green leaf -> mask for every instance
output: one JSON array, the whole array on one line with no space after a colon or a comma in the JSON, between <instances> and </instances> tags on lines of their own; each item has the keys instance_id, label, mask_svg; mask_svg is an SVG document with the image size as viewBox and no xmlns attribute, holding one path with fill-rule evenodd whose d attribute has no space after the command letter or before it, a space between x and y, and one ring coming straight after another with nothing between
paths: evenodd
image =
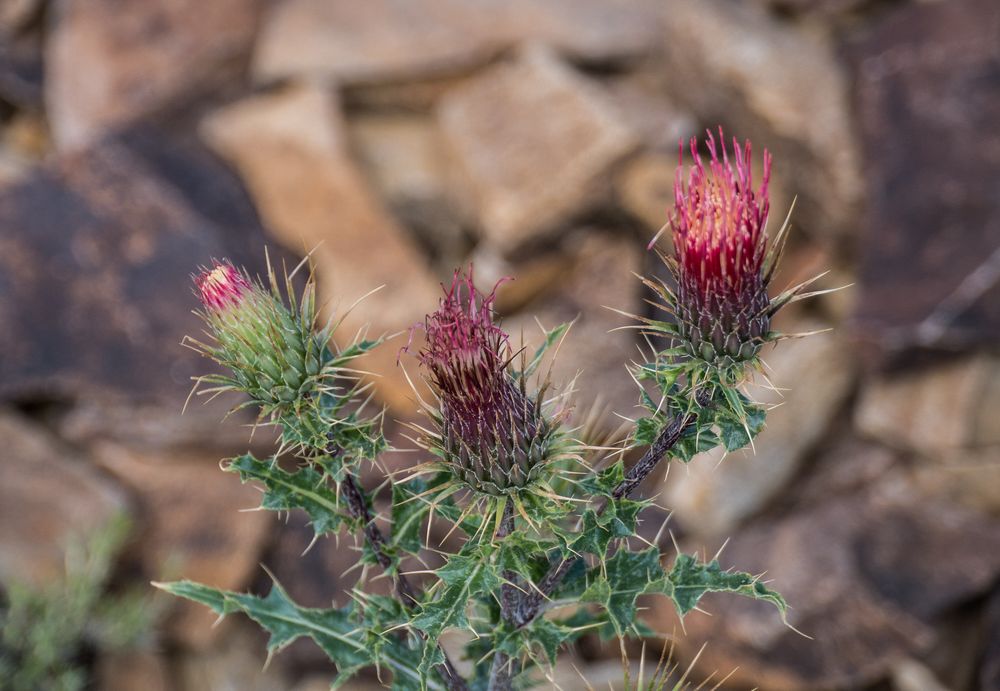
<instances>
[{"instance_id":1,"label":"green leaf","mask_svg":"<svg viewBox=\"0 0 1000 691\"><path fill-rule=\"evenodd\" d=\"M511 571L535 581L540 580L548 570L549 561L546 555L560 545L555 539L539 537L535 534L524 531L516 531L500 541L497 556L497 568L500 572Z\"/></svg>"},{"instance_id":2,"label":"green leaf","mask_svg":"<svg viewBox=\"0 0 1000 691\"><path fill-rule=\"evenodd\" d=\"M699 454L710 450L719 445L720 441L711 423L707 424L698 422L686 431L670 451L672 456L686 463Z\"/></svg>"},{"instance_id":3,"label":"green leaf","mask_svg":"<svg viewBox=\"0 0 1000 691\"><path fill-rule=\"evenodd\" d=\"M660 564L660 553L655 546L639 552L632 552L623 546L605 565L606 578L610 586L610 592L607 600L604 604L616 632L620 637L633 628L636 616L636 600L639 595L649 591L652 586L663 579L663 570Z\"/></svg>"},{"instance_id":4,"label":"green leaf","mask_svg":"<svg viewBox=\"0 0 1000 691\"><path fill-rule=\"evenodd\" d=\"M511 630L504 630L496 632L495 639L495 646L492 650L506 653L512 657L519 657L526 652L533 658L529 651L539 648L544 654L550 664L554 664L560 648L566 643L580 635L573 628L564 624L540 616L524 627Z\"/></svg>"},{"instance_id":5,"label":"green leaf","mask_svg":"<svg viewBox=\"0 0 1000 691\"><path fill-rule=\"evenodd\" d=\"M719 436L728 451L732 451L745 447L763 428L766 417L766 412L762 406L755 405L748 401L740 400L738 411L731 407L718 409L715 421L719 431Z\"/></svg>"},{"instance_id":6,"label":"green leaf","mask_svg":"<svg viewBox=\"0 0 1000 691\"><path fill-rule=\"evenodd\" d=\"M620 637L636 630L636 599L640 594L660 590L665 577L660 561L659 552L654 546L637 553L623 546L605 563L590 570L586 589L580 595L580 601L598 603L604 607L615 634Z\"/></svg>"},{"instance_id":7,"label":"green leaf","mask_svg":"<svg viewBox=\"0 0 1000 691\"><path fill-rule=\"evenodd\" d=\"M346 365L353 359L372 350L382 343L382 339L366 339L357 341L345 348L334 354L331 363L334 367L342 367Z\"/></svg>"},{"instance_id":8,"label":"green leaf","mask_svg":"<svg viewBox=\"0 0 1000 691\"><path fill-rule=\"evenodd\" d=\"M553 600L565 600L578 599L588 586L590 575L586 564L584 560L580 558L574 558L572 565L560 584L556 589L552 595Z\"/></svg>"},{"instance_id":9,"label":"green leaf","mask_svg":"<svg viewBox=\"0 0 1000 691\"><path fill-rule=\"evenodd\" d=\"M635 442L640 445L648 445L653 443L658 435L662 426L662 421L657 417L645 417L638 420L636 424L636 428L633 437Z\"/></svg>"},{"instance_id":10,"label":"green leaf","mask_svg":"<svg viewBox=\"0 0 1000 691\"><path fill-rule=\"evenodd\" d=\"M635 534L638 513L649 503L627 499L610 499L600 516L594 509L585 509L578 532L570 532L559 529L554 530L568 545L571 551L577 553L587 552L603 557L612 539L629 537Z\"/></svg>"},{"instance_id":11,"label":"green leaf","mask_svg":"<svg viewBox=\"0 0 1000 691\"><path fill-rule=\"evenodd\" d=\"M612 499L608 504L601 518L602 525L607 528L614 538L623 538L632 536L636 533L638 515L642 509L649 505L650 501L640 501L623 498L621 499Z\"/></svg>"},{"instance_id":12,"label":"green leaf","mask_svg":"<svg viewBox=\"0 0 1000 691\"><path fill-rule=\"evenodd\" d=\"M445 587L438 589L431 601L425 602L410 624L426 633L430 641L436 641L446 628L470 628L466 612L468 606L475 597L484 592L493 594L500 586L501 580L491 565L480 554L460 555L453 556L436 572ZM424 674L436 663L431 657L437 647L428 646L428 652L421 661L419 668Z\"/></svg>"},{"instance_id":13,"label":"green leaf","mask_svg":"<svg viewBox=\"0 0 1000 691\"><path fill-rule=\"evenodd\" d=\"M291 601L284 589L276 581L266 597L220 590L189 581L181 581L170 583L155 583L156 587L178 596L206 605L221 616L236 612L243 612L269 632L270 638L267 646L269 654L280 650L302 636L313 640L337 666L339 672L334 684L338 686L363 667L382 662L389 665L400 688L412 689L424 688L444 691L445 685L435 677L416 669L422 650L403 639L392 640L374 650L368 639L370 632L360 625L353 605L340 609L317 609L300 607Z\"/></svg>"},{"instance_id":14,"label":"green leaf","mask_svg":"<svg viewBox=\"0 0 1000 691\"><path fill-rule=\"evenodd\" d=\"M427 489L427 483L418 478L406 483L394 483L392 487L392 544L402 550L415 554L422 548L421 529L424 519L430 508L429 504L416 497Z\"/></svg>"},{"instance_id":15,"label":"green leaf","mask_svg":"<svg viewBox=\"0 0 1000 691\"><path fill-rule=\"evenodd\" d=\"M606 606L612 595L611 586L608 580L602 577L595 580L590 584L580 597L580 602L591 603L598 603Z\"/></svg>"},{"instance_id":16,"label":"green leaf","mask_svg":"<svg viewBox=\"0 0 1000 691\"><path fill-rule=\"evenodd\" d=\"M302 636L311 638L337 666L340 674L349 677L358 670L374 662L358 631L357 622L351 620L352 608L324 610L298 607L291 601L282 587L276 581L266 597L219 590L188 581L155 585L170 593L204 604L222 616L237 611L243 612L269 632L270 636L267 646L269 653L277 652Z\"/></svg>"},{"instance_id":17,"label":"green leaf","mask_svg":"<svg viewBox=\"0 0 1000 691\"><path fill-rule=\"evenodd\" d=\"M274 460L262 461L248 454L228 460L225 471L239 473L242 482L257 481L265 487L261 508L274 511L289 511L297 508L305 511L316 534L323 535L336 532L343 519L337 494L327 484L327 476L308 464L293 472L284 471Z\"/></svg>"},{"instance_id":18,"label":"green leaf","mask_svg":"<svg viewBox=\"0 0 1000 691\"><path fill-rule=\"evenodd\" d=\"M717 560L706 563L700 562L693 556L681 554L677 558L661 591L670 596L681 616L694 609L703 595L708 592L730 592L755 599L766 600L775 605L784 616L787 606L785 600L777 593L769 589L755 577L745 572L724 571Z\"/></svg>"},{"instance_id":19,"label":"green leaf","mask_svg":"<svg viewBox=\"0 0 1000 691\"><path fill-rule=\"evenodd\" d=\"M625 474L623 462L620 460L596 474L588 476L580 481L581 489L592 495L606 496L610 497L613 491L624 479Z\"/></svg>"}]
</instances>

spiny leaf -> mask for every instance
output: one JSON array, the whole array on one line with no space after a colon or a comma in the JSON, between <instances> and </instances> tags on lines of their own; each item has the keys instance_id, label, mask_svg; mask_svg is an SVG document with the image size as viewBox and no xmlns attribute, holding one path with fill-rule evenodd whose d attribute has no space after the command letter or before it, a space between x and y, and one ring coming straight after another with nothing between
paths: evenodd
<instances>
[{"instance_id":1,"label":"spiny leaf","mask_svg":"<svg viewBox=\"0 0 1000 691\"><path fill-rule=\"evenodd\" d=\"M300 637L307 637L313 640L337 666L338 673L333 686L341 684L362 667L383 662L393 670L394 688L445 690L444 684L432 674L418 674L417 667L423 652L413 637L383 637L382 645L374 646L370 642L371 629L363 626L353 605L340 609L318 609L298 607L276 581L266 597L220 590L189 581L153 584L160 589L205 605L221 616L236 612L243 612L269 632L268 652L278 651Z\"/></svg>"},{"instance_id":2,"label":"spiny leaf","mask_svg":"<svg viewBox=\"0 0 1000 691\"><path fill-rule=\"evenodd\" d=\"M788 607L781 595L767 588L760 580L745 572L724 571L717 560L706 563L700 562L693 556L682 554L677 557L662 591L669 595L682 616L696 607L699 600L706 592L730 592L755 599L765 600L775 605L783 615Z\"/></svg>"},{"instance_id":3,"label":"spiny leaf","mask_svg":"<svg viewBox=\"0 0 1000 691\"><path fill-rule=\"evenodd\" d=\"M550 664L554 664L559 650L562 646L580 635L574 628L543 617L539 617L526 626L510 630L496 632L494 650L503 652L515 658L534 648L540 649L545 655Z\"/></svg>"},{"instance_id":4,"label":"spiny leaf","mask_svg":"<svg viewBox=\"0 0 1000 691\"><path fill-rule=\"evenodd\" d=\"M336 532L343 519L337 495L327 484L327 477L308 464L294 472L282 470L274 460L262 461L249 454L230 459L225 468L228 472L238 472L243 482L256 481L262 484L265 489L261 505L264 509L276 511L289 511L297 508L305 511L316 534L321 535Z\"/></svg>"},{"instance_id":5,"label":"spiny leaf","mask_svg":"<svg viewBox=\"0 0 1000 691\"><path fill-rule=\"evenodd\" d=\"M337 666L340 675L349 677L358 670L374 662L359 633L357 623L351 620L352 608L324 610L298 607L290 600L282 587L276 582L266 597L219 590L188 581L158 584L157 586L175 595L187 598L208 606L221 616L240 610L269 632L268 652L279 651L301 636L310 637Z\"/></svg>"},{"instance_id":6,"label":"spiny leaf","mask_svg":"<svg viewBox=\"0 0 1000 691\"><path fill-rule=\"evenodd\" d=\"M639 419L636 424L636 428L633 437L636 444L643 445L648 445L653 443L659 434L663 422L657 417L645 417Z\"/></svg>"},{"instance_id":7,"label":"spiny leaf","mask_svg":"<svg viewBox=\"0 0 1000 691\"><path fill-rule=\"evenodd\" d=\"M589 584L582 597L589 601L599 603L605 608L616 635L623 636L635 630L636 611L636 599L640 594L660 589L656 587L664 581L664 574L660 561L660 554L655 546L639 552L632 552L626 547L622 547L602 566L597 566L588 574Z\"/></svg>"},{"instance_id":8,"label":"spiny leaf","mask_svg":"<svg viewBox=\"0 0 1000 691\"><path fill-rule=\"evenodd\" d=\"M428 504L414 497L427 490L427 483L421 479L417 478L407 483L395 483L392 487L392 542L397 548L412 553L418 553L422 547L421 530L424 519L430 508Z\"/></svg>"},{"instance_id":9,"label":"spiny leaf","mask_svg":"<svg viewBox=\"0 0 1000 691\"><path fill-rule=\"evenodd\" d=\"M663 570L660 564L660 553L655 546L639 552L632 552L623 547L606 564L606 576L611 588L610 595L605 605L612 623L618 635L623 635L634 625L636 614L636 600L639 595L648 591L649 587L663 577Z\"/></svg>"},{"instance_id":10,"label":"spiny leaf","mask_svg":"<svg viewBox=\"0 0 1000 691\"><path fill-rule=\"evenodd\" d=\"M446 628L470 628L466 610L471 601L482 592L493 593L500 587L501 581L492 565L474 555L460 555L453 555L437 573L444 585L429 602L425 602L410 624L426 633L430 641L436 641ZM419 666L420 673L425 673L440 660L434 660L436 646L428 646Z\"/></svg>"},{"instance_id":11,"label":"spiny leaf","mask_svg":"<svg viewBox=\"0 0 1000 691\"><path fill-rule=\"evenodd\" d=\"M575 552L586 552L603 556L612 537L610 531L600 524L596 512L592 509L587 509L584 514L579 533L574 533L575 538L572 540L571 547Z\"/></svg>"},{"instance_id":12,"label":"spiny leaf","mask_svg":"<svg viewBox=\"0 0 1000 691\"><path fill-rule=\"evenodd\" d=\"M606 496L610 497L613 491L624 479L625 474L623 462L620 460L610 466L593 475L584 478L580 483L583 490L591 495Z\"/></svg>"},{"instance_id":13,"label":"spiny leaf","mask_svg":"<svg viewBox=\"0 0 1000 691\"><path fill-rule=\"evenodd\" d=\"M745 447L763 428L766 417L766 412L762 406L756 405L748 401L737 398L739 402L739 411L735 408L719 408L715 420L719 432L719 436L727 451L732 451ZM740 396L738 392L733 392Z\"/></svg>"},{"instance_id":14,"label":"spiny leaf","mask_svg":"<svg viewBox=\"0 0 1000 691\"><path fill-rule=\"evenodd\" d=\"M500 543L497 555L497 568L501 571L512 571L533 581L541 579L547 571L549 566L549 560L544 556L560 546L558 542L550 538L542 538L533 533L529 533L525 531L517 531L505 537Z\"/></svg>"},{"instance_id":15,"label":"spiny leaf","mask_svg":"<svg viewBox=\"0 0 1000 691\"><path fill-rule=\"evenodd\" d=\"M586 509L583 515L579 531L571 532L556 529L557 533L568 543L570 549L576 553L586 552L600 556L605 555L609 543L613 539L630 537L635 534L638 513L649 503L627 499L610 499L601 515L592 509Z\"/></svg>"}]
</instances>

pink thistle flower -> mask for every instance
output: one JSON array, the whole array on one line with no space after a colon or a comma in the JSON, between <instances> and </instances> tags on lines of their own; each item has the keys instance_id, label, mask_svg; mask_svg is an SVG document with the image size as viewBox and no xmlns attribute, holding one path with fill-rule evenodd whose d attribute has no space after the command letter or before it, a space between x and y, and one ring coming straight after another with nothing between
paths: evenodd
<instances>
[{"instance_id":1,"label":"pink thistle flower","mask_svg":"<svg viewBox=\"0 0 1000 691\"><path fill-rule=\"evenodd\" d=\"M428 378L440 401L440 437L436 442L448 465L462 481L477 490L493 495L504 494L526 487L534 478L545 459L545 448L552 428L540 412L540 403L526 395L523 379L518 383L510 370L512 355L508 335L496 324L494 312L495 290L486 296L474 287L471 269L467 276L457 271L437 310L425 319L426 342L417 357L428 372Z\"/></svg>"},{"instance_id":2,"label":"pink thistle flower","mask_svg":"<svg viewBox=\"0 0 1000 691\"><path fill-rule=\"evenodd\" d=\"M770 278L769 246L765 226L769 210L768 189L771 165L770 153L763 152L763 177L759 188L754 189L751 168L751 144L747 140L742 148L733 138L734 161L729 158L720 127L718 144L710 131L707 138L710 160L705 164L697 151L697 139L691 138L690 147L694 162L684 181L682 147L675 185L674 214L670 222L676 261L673 265L677 285L674 308L679 334L691 354L706 361L725 364L753 359L768 336L770 323L770 306L767 289Z\"/></svg>"}]
</instances>

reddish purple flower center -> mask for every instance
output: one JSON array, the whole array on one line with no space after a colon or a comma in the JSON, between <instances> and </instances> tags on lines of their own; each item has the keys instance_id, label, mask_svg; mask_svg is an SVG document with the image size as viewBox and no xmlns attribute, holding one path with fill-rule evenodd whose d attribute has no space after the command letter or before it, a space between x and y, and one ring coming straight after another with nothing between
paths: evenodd
<instances>
[{"instance_id":1,"label":"reddish purple flower center","mask_svg":"<svg viewBox=\"0 0 1000 691\"><path fill-rule=\"evenodd\" d=\"M446 399L463 396L468 392L492 389L503 378L508 335L494 323L493 307L495 291L485 296L474 287L471 271L467 276L456 271L450 288L446 290L438 309L425 319L426 344L417 357L430 372L432 382L440 395Z\"/></svg>"},{"instance_id":2,"label":"reddish purple flower center","mask_svg":"<svg viewBox=\"0 0 1000 691\"><path fill-rule=\"evenodd\" d=\"M229 263L215 263L212 269L207 269L201 272L195 279L196 284L202 304L209 310L220 312L240 303L252 289L250 282L242 273Z\"/></svg>"},{"instance_id":3,"label":"reddish purple flower center","mask_svg":"<svg viewBox=\"0 0 1000 691\"><path fill-rule=\"evenodd\" d=\"M747 140L742 150L734 137L733 144L735 163L729 160L721 128L719 147L710 131L707 142L711 158L706 168L697 150L697 139L691 138L690 147L694 160L685 186L681 162L675 182L675 215L671 222L675 250L681 273L681 281L697 291L704 297L713 293L734 296L756 288L759 283L767 244L764 230L769 208L768 195L771 161L770 154L765 150L763 156L763 179L759 189L754 192L751 169L751 145Z\"/></svg>"}]
</instances>

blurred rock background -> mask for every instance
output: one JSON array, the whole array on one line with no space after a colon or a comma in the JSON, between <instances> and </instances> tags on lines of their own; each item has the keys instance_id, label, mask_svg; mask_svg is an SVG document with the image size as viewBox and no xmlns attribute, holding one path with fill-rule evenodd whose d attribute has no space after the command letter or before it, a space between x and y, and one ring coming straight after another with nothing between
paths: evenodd
<instances>
[{"instance_id":1,"label":"blurred rock background","mask_svg":"<svg viewBox=\"0 0 1000 691\"><path fill-rule=\"evenodd\" d=\"M783 313L783 331L834 331L785 343L766 356L776 408L754 454L701 458L646 487L675 512L669 526L682 547L722 553L723 564L764 573L792 605L788 628L757 604L719 596L688 618L684 634L672 610L656 605L646 617L657 630L677 634L677 654L689 662L707 640L696 670L735 689L1000 689L1000 248L1000 6L993 0L210 0L0 0L0 583L43 584L60 576L66 544L124 512L133 520L132 538L116 563L112 589L180 575L231 589L266 588L262 562L305 604L342 600L353 558L349 540L322 542L300 557L310 539L302 520L249 512L259 495L218 470L218 459L270 443L265 433L249 441L244 418L219 422L229 402L183 406L193 376L206 367L180 340L200 331L189 277L197 265L225 255L260 272L265 245L280 263L312 251L327 304L341 310L381 284L345 321L344 331L400 332L435 307L441 279L471 261L484 288L509 274L499 304L514 334L578 318L554 372L564 384L576 375L580 411L598 399L607 406L606 429L637 413L635 391L623 368L640 345L611 307L632 312L647 310L636 274L662 271L644 246L668 216L679 139L718 125L775 153L774 228L797 197L792 240L781 278L788 283L830 268L820 287L852 286ZM82 661L99 690L325 689L330 670L315 649L297 643L263 670L263 640L253 626L170 601L150 645L128 652L90 651ZM567 655L558 682L569 690L620 678L618 649L589 640ZM416 406L395 362L400 336L366 363L392 420L412 420Z\"/></svg>"}]
</instances>

